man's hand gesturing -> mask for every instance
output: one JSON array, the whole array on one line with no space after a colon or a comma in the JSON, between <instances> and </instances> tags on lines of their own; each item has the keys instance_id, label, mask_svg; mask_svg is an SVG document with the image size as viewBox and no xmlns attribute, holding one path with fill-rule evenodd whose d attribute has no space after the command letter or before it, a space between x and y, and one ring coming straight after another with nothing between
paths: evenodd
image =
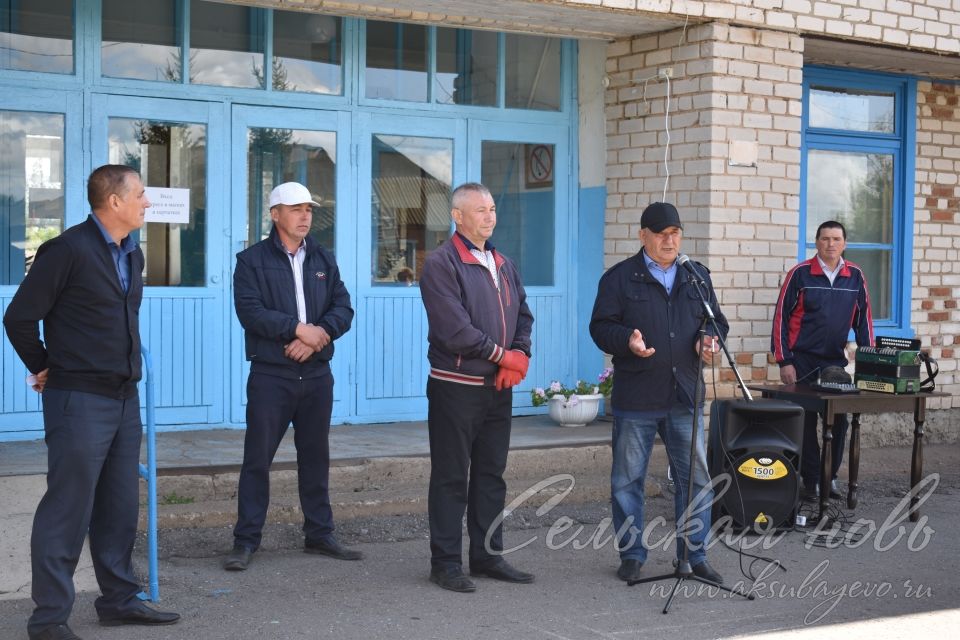
<instances>
[{"instance_id":1,"label":"man's hand gesturing","mask_svg":"<svg viewBox=\"0 0 960 640\"><path fill-rule=\"evenodd\" d=\"M637 356L643 358L650 357L655 353L655 349L651 347L647 347L641 333L638 329L634 329L629 339L629 349Z\"/></svg>"}]
</instances>

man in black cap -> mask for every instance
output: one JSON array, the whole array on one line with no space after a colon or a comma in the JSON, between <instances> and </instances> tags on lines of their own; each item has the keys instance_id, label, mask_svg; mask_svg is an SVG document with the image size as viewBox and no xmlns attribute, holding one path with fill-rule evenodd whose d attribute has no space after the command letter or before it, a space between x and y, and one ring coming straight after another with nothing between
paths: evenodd
<instances>
[{"instance_id":1,"label":"man in black cap","mask_svg":"<svg viewBox=\"0 0 960 640\"><path fill-rule=\"evenodd\" d=\"M612 403L614 408L613 451L611 482L613 520L621 563L616 575L624 581L638 580L648 553L640 538L644 525L644 480L656 433L662 438L676 482L677 557L682 559L684 539L689 543L689 559L694 575L720 584L723 578L706 562L705 544L710 524L712 492L704 489L709 485L703 434L702 412L697 412L697 442L693 491L696 498L684 522L690 466L689 453L693 433L694 391L699 370L698 358L709 364L720 347L709 325L701 352L698 334L704 312L689 273L678 268L683 228L676 207L667 203L652 203L642 213L640 234L643 250L609 269L600 280L590 325L591 336L599 348L613 356L614 376ZM718 305L706 267L690 261L702 281L719 330L726 336L728 325Z\"/></svg>"}]
</instances>

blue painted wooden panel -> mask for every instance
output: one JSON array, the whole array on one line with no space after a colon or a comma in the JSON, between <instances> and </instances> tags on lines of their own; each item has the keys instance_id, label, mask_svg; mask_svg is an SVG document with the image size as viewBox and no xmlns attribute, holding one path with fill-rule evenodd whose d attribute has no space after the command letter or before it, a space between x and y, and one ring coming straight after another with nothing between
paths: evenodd
<instances>
[{"instance_id":1,"label":"blue painted wooden panel","mask_svg":"<svg viewBox=\"0 0 960 640\"><path fill-rule=\"evenodd\" d=\"M378 295L374 292L363 299L358 310L358 318L362 312L365 321L357 327L364 333L359 338L359 363L357 380L360 386L358 412L362 415L425 415L425 386L429 368L426 357L427 341L427 326L426 315L419 296Z\"/></svg>"},{"instance_id":2,"label":"blue painted wooden panel","mask_svg":"<svg viewBox=\"0 0 960 640\"><path fill-rule=\"evenodd\" d=\"M33 391L24 381L28 373L3 331L0 341L0 353L2 357L0 373L0 434L42 428L42 417L40 413L40 395ZM13 295L12 291L7 295L0 297L0 316L5 311Z\"/></svg>"},{"instance_id":3,"label":"blue painted wooden panel","mask_svg":"<svg viewBox=\"0 0 960 640\"><path fill-rule=\"evenodd\" d=\"M426 357L428 325L420 297L385 295L366 297L358 313L365 314L364 333L359 339L359 414L364 421L407 419L425 419L427 406L424 389L430 368ZM571 384L575 379L576 348L571 338L574 319L569 310L569 302L559 293L528 295L528 303L535 318L533 336L533 357L527 378L515 390L514 408L518 410L531 409L530 390L537 386L545 386L555 378Z\"/></svg>"},{"instance_id":4,"label":"blue painted wooden panel","mask_svg":"<svg viewBox=\"0 0 960 640\"><path fill-rule=\"evenodd\" d=\"M222 401L223 382L218 314L222 312L216 297L146 297L143 302L140 314L142 342L153 354L158 422L162 424L201 424L222 419L216 405ZM34 432L33 437L41 437L42 423L40 397L25 384L26 370L4 334L0 347L2 351L2 380L0 384L0 433ZM13 294L0 298L0 308L5 310ZM141 383L141 407L145 400Z\"/></svg>"},{"instance_id":5,"label":"blue painted wooden panel","mask_svg":"<svg viewBox=\"0 0 960 640\"><path fill-rule=\"evenodd\" d=\"M546 387L554 379L571 385L575 380L576 341L571 337L574 318L569 311L569 302L560 294L531 295L528 291L527 303L535 317L532 338L532 357L527 377L515 390L514 409L531 407L529 391L536 387Z\"/></svg>"},{"instance_id":6,"label":"blue painted wooden panel","mask_svg":"<svg viewBox=\"0 0 960 640\"><path fill-rule=\"evenodd\" d=\"M200 410L211 407L222 392L223 378L218 345L222 339L219 328L220 303L215 297L145 297L141 310L141 339L153 356L156 379L155 394L157 408L177 408Z\"/></svg>"}]
</instances>

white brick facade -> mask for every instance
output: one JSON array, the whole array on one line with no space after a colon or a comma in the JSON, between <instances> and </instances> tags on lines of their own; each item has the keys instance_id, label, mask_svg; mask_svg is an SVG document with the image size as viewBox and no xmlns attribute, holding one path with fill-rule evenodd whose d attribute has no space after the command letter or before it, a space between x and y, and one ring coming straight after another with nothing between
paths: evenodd
<instances>
[{"instance_id":1,"label":"white brick facade","mask_svg":"<svg viewBox=\"0 0 960 640\"><path fill-rule=\"evenodd\" d=\"M551 33L576 37L622 37L651 30L642 26L644 20L682 21L688 25L717 21L748 27L779 30L801 35L824 35L945 54L960 54L960 3L956 0L831 0L737 0L715 1L674 0L488 0L482 3L469 0L221 0L226 2L292 10L320 11L340 15L542 33Z\"/></svg>"}]
</instances>

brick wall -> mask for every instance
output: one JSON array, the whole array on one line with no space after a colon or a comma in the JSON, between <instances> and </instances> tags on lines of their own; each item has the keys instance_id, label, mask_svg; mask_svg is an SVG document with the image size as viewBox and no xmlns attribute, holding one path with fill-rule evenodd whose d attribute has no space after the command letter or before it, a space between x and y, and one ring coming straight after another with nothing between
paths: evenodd
<instances>
[{"instance_id":1,"label":"brick wall","mask_svg":"<svg viewBox=\"0 0 960 640\"><path fill-rule=\"evenodd\" d=\"M938 387L954 395L953 406L959 406L960 386L957 379L957 356L960 352L960 312L957 301L960 294L960 177L960 85L922 81L918 85L918 99L913 290L911 321L924 345L929 345L931 354L939 363ZM941 401L942 406L951 406L949 401Z\"/></svg>"},{"instance_id":2,"label":"brick wall","mask_svg":"<svg viewBox=\"0 0 960 640\"><path fill-rule=\"evenodd\" d=\"M533 32L561 33L576 36L578 29L593 29L579 16L574 20L565 19L556 12L562 5L607 15L617 12L639 14L629 18L681 18L693 24L716 21L745 26L774 29L799 34L816 34L940 53L960 53L960 2L955 0L789 0L558 0L405 0L217 0L221 2L284 9L319 11L348 16L507 30L514 29Z\"/></svg>"},{"instance_id":3,"label":"brick wall","mask_svg":"<svg viewBox=\"0 0 960 640\"><path fill-rule=\"evenodd\" d=\"M716 24L617 41L608 48L607 72L611 80L607 93L608 158L607 165L608 198L605 258L606 267L639 251L639 217L645 205L661 199L666 173L663 160L666 137L664 111L667 82L658 75L668 68L671 72L670 181L666 199L677 204L685 223L683 250L710 267L721 304L731 324L730 349L735 352L744 378L761 381L772 377L767 357L772 313L782 276L795 261L799 204L800 126L803 39L795 35ZM756 154L756 166L730 166L733 144L740 144ZM720 370L718 394L733 395L733 371Z\"/></svg>"},{"instance_id":4,"label":"brick wall","mask_svg":"<svg viewBox=\"0 0 960 640\"><path fill-rule=\"evenodd\" d=\"M938 52L939 53L960 53L960 3L955 0L821 0L746 0L708 1L668 0L599 0L602 7L690 16L695 19L705 18L726 21L747 26L765 27L805 34L819 34ZM566 0L568 4L597 6L597 0Z\"/></svg>"}]
</instances>

